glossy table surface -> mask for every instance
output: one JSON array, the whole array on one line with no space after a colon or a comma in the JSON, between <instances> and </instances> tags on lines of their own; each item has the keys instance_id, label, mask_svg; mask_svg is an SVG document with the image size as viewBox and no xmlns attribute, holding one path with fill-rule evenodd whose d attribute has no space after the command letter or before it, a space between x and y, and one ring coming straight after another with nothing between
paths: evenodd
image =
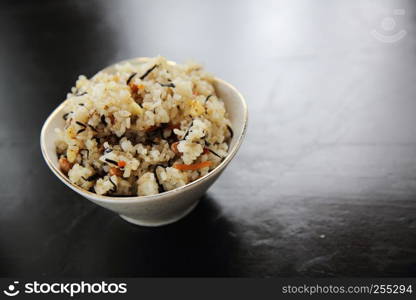
<instances>
[{"instance_id":1,"label":"glossy table surface","mask_svg":"<svg viewBox=\"0 0 416 300\"><path fill-rule=\"evenodd\" d=\"M227 276L268 277L291 276L416 276L416 3L411 1L215 1L69 1L1 1L0 8L0 151L3 163L0 172L0 276ZM126 58L160 54L179 62L193 59L202 63L211 72L235 85L246 98L249 108L249 125L247 138L235 159L192 214L176 224L158 228L144 228L129 224L116 215L85 200L70 190L55 178L42 159L39 144L40 129L48 114L62 101L79 74L90 76L105 66Z\"/></svg>"}]
</instances>

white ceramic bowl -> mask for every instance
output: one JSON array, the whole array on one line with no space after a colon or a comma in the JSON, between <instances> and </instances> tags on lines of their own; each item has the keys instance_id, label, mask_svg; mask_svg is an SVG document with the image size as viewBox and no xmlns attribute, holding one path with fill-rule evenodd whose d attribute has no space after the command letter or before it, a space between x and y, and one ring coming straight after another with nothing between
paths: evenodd
<instances>
[{"instance_id":1,"label":"white ceramic bowl","mask_svg":"<svg viewBox=\"0 0 416 300\"><path fill-rule=\"evenodd\" d=\"M246 133L247 121L247 107L243 97L232 85L216 77L215 82L215 87L217 94L224 102L232 124L234 135L230 143L229 152L227 156L220 165L206 175L199 179L179 188L151 196L119 197L102 196L85 190L71 183L67 177L59 170L58 159L55 148L55 142L57 138L54 128L64 128L64 121L62 117L65 102L59 105L49 116L43 126L40 139L41 148L43 156L47 164L52 171L63 183L76 192L91 201L101 206L118 213L124 219L136 225L151 226L160 226L174 222L182 218L192 211L198 203L200 198L217 179L235 155L241 144ZM148 58L135 58L127 61L133 64L143 63ZM114 68L111 65L100 72L113 72Z\"/></svg>"}]
</instances>

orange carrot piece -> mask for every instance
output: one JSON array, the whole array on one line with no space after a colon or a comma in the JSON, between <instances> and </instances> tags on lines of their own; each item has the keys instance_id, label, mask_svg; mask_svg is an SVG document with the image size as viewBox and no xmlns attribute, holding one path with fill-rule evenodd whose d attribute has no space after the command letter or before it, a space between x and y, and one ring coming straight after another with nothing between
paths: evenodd
<instances>
[{"instance_id":1,"label":"orange carrot piece","mask_svg":"<svg viewBox=\"0 0 416 300\"><path fill-rule=\"evenodd\" d=\"M133 84L131 86L130 84L131 91L133 94L137 94L138 90L138 86Z\"/></svg>"},{"instance_id":2,"label":"orange carrot piece","mask_svg":"<svg viewBox=\"0 0 416 300\"><path fill-rule=\"evenodd\" d=\"M126 166L126 162L122 160L121 159L118 163L118 167L121 167L122 168Z\"/></svg>"},{"instance_id":3,"label":"orange carrot piece","mask_svg":"<svg viewBox=\"0 0 416 300\"><path fill-rule=\"evenodd\" d=\"M115 167L111 167L109 170L109 171L110 176L117 175L115 176L121 177L122 175L122 174L121 170Z\"/></svg>"},{"instance_id":4,"label":"orange carrot piece","mask_svg":"<svg viewBox=\"0 0 416 300\"><path fill-rule=\"evenodd\" d=\"M192 170L198 170L198 169L211 166L212 162L210 161L206 161L204 162L192 164L186 165L188 164L177 164L173 165L173 167L179 170L185 171Z\"/></svg>"},{"instance_id":5,"label":"orange carrot piece","mask_svg":"<svg viewBox=\"0 0 416 300\"><path fill-rule=\"evenodd\" d=\"M63 173L68 174L69 170L72 168L73 164L69 162L66 158L63 157L59 159L59 164L60 168Z\"/></svg>"}]
</instances>

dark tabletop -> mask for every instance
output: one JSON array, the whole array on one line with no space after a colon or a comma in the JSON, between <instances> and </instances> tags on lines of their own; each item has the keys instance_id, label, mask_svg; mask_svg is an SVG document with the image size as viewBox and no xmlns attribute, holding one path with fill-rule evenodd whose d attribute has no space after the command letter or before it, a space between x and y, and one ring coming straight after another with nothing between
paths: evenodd
<instances>
[{"instance_id":1,"label":"dark tabletop","mask_svg":"<svg viewBox=\"0 0 416 300\"><path fill-rule=\"evenodd\" d=\"M1 1L0 8L0 152L2 160L0 171L0 276L40 275L49 276L236 276L263 277L292 276L415 276L416 270L416 2L406 1L123 1ZM126 58L160 54L179 62L193 59L204 64L208 70L235 85L246 98L249 108L249 126L246 140L235 159L193 212L180 222L159 228L147 228L131 225L115 214L89 202L66 187L48 169L41 156L39 138L41 126L51 111L63 100L80 73L90 76L105 66Z\"/></svg>"}]
</instances>

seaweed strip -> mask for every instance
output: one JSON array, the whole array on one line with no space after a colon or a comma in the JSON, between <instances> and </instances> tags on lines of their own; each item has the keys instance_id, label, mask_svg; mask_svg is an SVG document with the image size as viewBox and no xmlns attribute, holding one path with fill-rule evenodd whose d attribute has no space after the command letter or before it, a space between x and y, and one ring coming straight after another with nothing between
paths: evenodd
<instances>
[{"instance_id":1,"label":"seaweed strip","mask_svg":"<svg viewBox=\"0 0 416 300\"><path fill-rule=\"evenodd\" d=\"M167 167L172 167L174 162L176 159L174 156L173 158L168 161L167 163Z\"/></svg>"},{"instance_id":2,"label":"seaweed strip","mask_svg":"<svg viewBox=\"0 0 416 300\"><path fill-rule=\"evenodd\" d=\"M87 151L87 160L89 157L89 150L87 149L81 149L80 152L83 151Z\"/></svg>"},{"instance_id":3,"label":"seaweed strip","mask_svg":"<svg viewBox=\"0 0 416 300\"><path fill-rule=\"evenodd\" d=\"M166 84L159 83L162 87L166 87L175 88L176 87L174 83L170 83Z\"/></svg>"},{"instance_id":4,"label":"seaweed strip","mask_svg":"<svg viewBox=\"0 0 416 300\"><path fill-rule=\"evenodd\" d=\"M97 132L97 129L91 125L89 123L88 125L92 130Z\"/></svg>"},{"instance_id":5,"label":"seaweed strip","mask_svg":"<svg viewBox=\"0 0 416 300\"><path fill-rule=\"evenodd\" d=\"M109 153L113 151L111 148L106 148L104 151L104 153Z\"/></svg>"},{"instance_id":6,"label":"seaweed strip","mask_svg":"<svg viewBox=\"0 0 416 300\"><path fill-rule=\"evenodd\" d=\"M78 129L77 134L79 134L85 131L86 129L87 128L83 128L79 130Z\"/></svg>"},{"instance_id":7,"label":"seaweed strip","mask_svg":"<svg viewBox=\"0 0 416 300\"><path fill-rule=\"evenodd\" d=\"M87 92L84 92L80 94L76 94L77 97L83 96L87 94Z\"/></svg>"},{"instance_id":8,"label":"seaweed strip","mask_svg":"<svg viewBox=\"0 0 416 300\"><path fill-rule=\"evenodd\" d=\"M98 173L96 173L90 176L91 177L86 178L82 176L82 179L86 180L84 181L88 181L90 182L95 180L99 178L100 177Z\"/></svg>"},{"instance_id":9,"label":"seaweed strip","mask_svg":"<svg viewBox=\"0 0 416 300\"><path fill-rule=\"evenodd\" d=\"M76 121L76 125L77 123L78 125L83 127L84 128L88 127L84 124L78 121Z\"/></svg>"},{"instance_id":10,"label":"seaweed strip","mask_svg":"<svg viewBox=\"0 0 416 300\"><path fill-rule=\"evenodd\" d=\"M130 81L138 74L135 72L133 73L129 76L129 77L126 82L127 85L129 85Z\"/></svg>"},{"instance_id":11,"label":"seaweed strip","mask_svg":"<svg viewBox=\"0 0 416 300\"><path fill-rule=\"evenodd\" d=\"M118 166L118 163L116 161L106 158L105 159L106 163L107 162L115 165Z\"/></svg>"},{"instance_id":12,"label":"seaweed strip","mask_svg":"<svg viewBox=\"0 0 416 300\"><path fill-rule=\"evenodd\" d=\"M158 65L155 65L152 67L143 74L140 78L142 80L143 80L147 77L149 73L153 71Z\"/></svg>"},{"instance_id":13,"label":"seaweed strip","mask_svg":"<svg viewBox=\"0 0 416 300\"><path fill-rule=\"evenodd\" d=\"M117 186L112 180L110 175L109 180L112 184L113 185L113 189L110 190L110 192L116 192L117 190Z\"/></svg>"},{"instance_id":14,"label":"seaweed strip","mask_svg":"<svg viewBox=\"0 0 416 300\"><path fill-rule=\"evenodd\" d=\"M186 140L185 139L188 135L192 126L193 126L193 119L190 126L189 126L187 131L184 136L182 140Z\"/></svg>"},{"instance_id":15,"label":"seaweed strip","mask_svg":"<svg viewBox=\"0 0 416 300\"><path fill-rule=\"evenodd\" d=\"M80 103L77 105L81 106L84 106L84 103Z\"/></svg>"},{"instance_id":16,"label":"seaweed strip","mask_svg":"<svg viewBox=\"0 0 416 300\"><path fill-rule=\"evenodd\" d=\"M216 156L222 159L222 157L212 150L208 148L207 148L209 152L210 152Z\"/></svg>"},{"instance_id":17,"label":"seaweed strip","mask_svg":"<svg viewBox=\"0 0 416 300\"><path fill-rule=\"evenodd\" d=\"M63 119L66 121L68 117L69 113L65 113L63 116Z\"/></svg>"},{"instance_id":18,"label":"seaweed strip","mask_svg":"<svg viewBox=\"0 0 416 300\"><path fill-rule=\"evenodd\" d=\"M106 122L104 114L103 116L102 114L100 119L102 123L106 126L107 126L107 122Z\"/></svg>"},{"instance_id":19,"label":"seaweed strip","mask_svg":"<svg viewBox=\"0 0 416 300\"><path fill-rule=\"evenodd\" d=\"M205 106L207 102L212 96L213 95L208 95L205 100L204 103ZM205 114L208 114L206 105L205 108Z\"/></svg>"}]
</instances>

